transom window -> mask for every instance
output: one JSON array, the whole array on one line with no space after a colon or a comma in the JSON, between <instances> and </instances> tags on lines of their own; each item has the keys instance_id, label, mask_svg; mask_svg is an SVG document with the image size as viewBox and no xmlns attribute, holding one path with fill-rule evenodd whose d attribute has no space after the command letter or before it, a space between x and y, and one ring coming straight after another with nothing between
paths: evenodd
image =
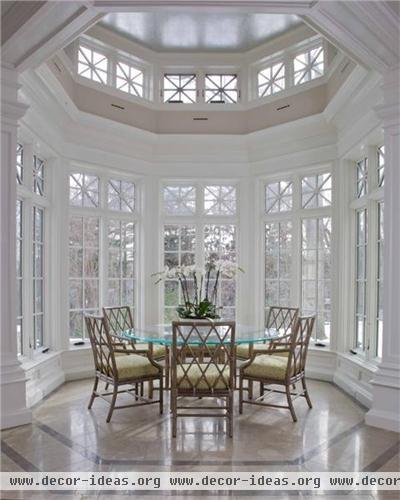
<instances>
[{"instance_id":1,"label":"transom window","mask_svg":"<svg viewBox=\"0 0 400 500\"><path fill-rule=\"evenodd\" d=\"M357 178L357 186L356 184L357 192L357 197L360 198L366 195L368 190L368 158L365 158L357 162L356 174Z\"/></svg>"},{"instance_id":2,"label":"transom window","mask_svg":"<svg viewBox=\"0 0 400 500\"><path fill-rule=\"evenodd\" d=\"M194 214L196 210L196 190L195 186L173 185L164 186L163 192L164 202L164 209L167 215L187 215Z\"/></svg>"},{"instance_id":3,"label":"transom window","mask_svg":"<svg viewBox=\"0 0 400 500\"><path fill-rule=\"evenodd\" d=\"M133 182L120 180L116 180L110 179L108 182L108 208L112 210L116 210L126 212L133 212L135 203L135 187Z\"/></svg>"},{"instance_id":4,"label":"transom window","mask_svg":"<svg viewBox=\"0 0 400 500\"><path fill-rule=\"evenodd\" d=\"M196 74L164 74L163 93L163 98L164 102L173 103L195 103L197 95L196 80Z\"/></svg>"},{"instance_id":5,"label":"transom window","mask_svg":"<svg viewBox=\"0 0 400 500\"><path fill-rule=\"evenodd\" d=\"M384 146L382 146L378 148L378 153L377 151L378 157L378 186L381 187L384 185L384 179L385 159L385 150Z\"/></svg>"},{"instance_id":6,"label":"transom window","mask_svg":"<svg viewBox=\"0 0 400 500\"><path fill-rule=\"evenodd\" d=\"M325 173L316 175L304 177L302 180L302 208L316 208L330 206L332 201L332 182L330 173Z\"/></svg>"},{"instance_id":7,"label":"transom window","mask_svg":"<svg viewBox=\"0 0 400 500\"><path fill-rule=\"evenodd\" d=\"M294 84L299 85L319 77L323 76L324 70L324 53L322 45L308 50L295 56L294 61Z\"/></svg>"},{"instance_id":8,"label":"transom window","mask_svg":"<svg viewBox=\"0 0 400 500\"><path fill-rule=\"evenodd\" d=\"M44 196L44 161L35 155L33 162L33 189L34 193L40 196Z\"/></svg>"},{"instance_id":9,"label":"transom window","mask_svg":"<svg viewBox=\"0 0 400 500\"><path fill-rule=\"evenodd\" d=\"M258 74L258 97L263 97L277 93L285 89L285 66L284 62L280 62L262 69Z\"/></svg>"},{"instance_id":10,"label":"transom window","mask_svg":"<svg viewBox=\"0 0 400 500\"><path fill-rule=\"evenodd\" d=\"M234 215L236 212L236 186L231 186L218 185L214 186L205 186L204 195L204 206L205 214L210 215Z\"/></svg>"},{"instance_id":11,"label":"transom window","mask_svg":"<svg viewBox=\"0 0 400 500\"><path fill-rule=\"evenodd\" d=\"M144 76L142 71L128 64L118 61L116 65L116 87L117 89L142 98L143 94Z\"/></svg>"},{"instance_id":12,"label":"transom window","mask_svg":"<svg viewBox=\"0 0 400 500\"><path fill-rule=\"evenodd\" d=\"M107 84L108 80L108 57L96 50L80 45L78 51L78 74L81 76L102 84Z\"/></svg>"},{"instance_id":13,"label":"transom window","mask_svg":"<svg viewBox=\"0 0 400 500\"><path fill-rule=\"evenodd\" d=\"M84 207L97 207L99 203L99 178L94 175L79 173L74 173L70 175L69 182L69 198L71 206Z\"/></svg>"},{"instance_id":14,"label":"transom window","mask_svg":"<svg viewBox=\"0 0 400 500\"><path fill-rule=\"evenodd\" d=\"M238 100L238 79L236 74L205 74L205 101L208 103L236 103Z\"/></svg>"},{"instance_id":15,"label":"transom window","mask_svg":"<svg viewBox=\"0 0 400 500\"><path fill-rule=\"evenodd\" d=\"M22 185L23 181L23 146L20 144L17 145L16 160L16 175L18 184Z\"/></svg>"},{"instance_id":16,"label":"transom window","mask_svg":"<svg viewBox=\"0 0 400 500\"><path fill-rule=\"evenodd\" d=\"M290 181L278 181L266 185L266 195L265 199L266 205L266 213L272 213L283 212L292 210L292 206L293 202L292 197L293 193L292 191L293 187L293 183Z\"/></svg>"}]
</instances>

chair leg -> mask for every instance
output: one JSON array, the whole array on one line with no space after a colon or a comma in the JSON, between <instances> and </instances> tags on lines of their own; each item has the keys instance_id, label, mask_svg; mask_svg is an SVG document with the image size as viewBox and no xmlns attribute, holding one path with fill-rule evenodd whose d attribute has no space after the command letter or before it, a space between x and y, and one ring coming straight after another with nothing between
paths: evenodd
<instances>
[{"instance_id":1,"label":"chair leg","mask_svg":"<svg viewBox=\"0 0 400 500\"><path fill-rule=\"evenodd\" d=\"M93 402L96 396L96 393L98 385L99 380L97 376L96 375L92 392L88 406L88 409L91 409Z\"/></svg>"},{"instance_id":2,"label":"chair leg","mask_svg":"<svg viewBox=\"0 0 400 500\"><path fill-rule=\"evenodd\" d=\"M302 386L304 391L304 395L306 399L308 405L311 410L312 406L311 400L309 396L308 390L306 384L305 378L302 378Z\"/></svg>"},{"instance_id":3,"label":"chair leg","mask_svg":"<svg viewBox=\"0 0 400 500\"><path fill-rule=\"evenodd\" d=\"M242 414L243 412L243 379L239 374L239 414Z\"/></svg>"},{"instance_id":4,"label":"chair leg","mask_svg":"<svg viewBox=\"0 0 400 500\"><path fill-rule=\"evenodd\" d=\"M261 398L264 394L264 385L261 381L260 383L260 396Z\"/></svg>"},{"instance_id":5,"label":"chair leg","mask_svg":"<svg viewBox=\"0 0 400 500\"><path fill-rule=\"evenodd\" d=\"M164 414L163 413L163 393L164 395L163 386L163 374L161 374L159 384L159 401L160 415Z\"/></svg>"},{"instance_id":6,"label":"chair leg","mask_svg":"<svg viewBox=\"0 0 400 500\"><path fill-rule=\"evenodd\" d=\"M106 422L109 423L111 419L113 413L118 392L118 385L116 384L114 384L113 393L109 411L107 417Z\"/></svg>"},{"instance_id":7,"label":"chair leg","mask_svg":"<svg viewBox=\"0 0 400 500\"><path fill-rule=\"evenodd\" d=\"M140 396L143 397L144 395L144 384L142 381L140 384Z\"/></svg>"},{"instance_id":8,"label":"chair leg","mask_svg":"<svg viewBox=\"0 0 400 500\"><path fill-rule=\"evenodd\" d=\"M177 411L176 404L177 404L175 391L171 391L171 401L172 421L172 437L176 439L177 431Z\"/></svg>"},{"instance_id":9,"label":"chair leg","mask_svg":"<svg viewBox=\"0 0 400 500\"><path fill-rule=\"evenodd\" d=\"M287 396L288 406L291 413L292 418L294 422L297 422L297 419L293 404L292 402L290 390L290 385L285 385L286 394Z\"/></svg>"},{"instance_id":10,"label":"chair leg","mask_svg":"<svg viewBox=\"0 0 400 500\"><path fill-rule=\"evenodd\" d=\"M168 347L166 350L165 367L165 388L168 389L169 389L170 375L170 360L169 356L170 356Z\"/></svg>"},{"instance_id":11,"label":"chair leg","mask_svg":"<svg viewBox=\"0 0 400 500\"><path fill-rule=\"evenodd\" d=\"M249 380L248 383L248 399L253 399L253 382Z\"/></svg>"},{"instance_id":12,"label":"chair leg","mask_svg":"<svg viewBox=\"0 0 400 500\"><path fill-rule=\"evenodd\" d=\"M233 436L233 393L229 396L228 397L228 406L229 410L228 417L228 433L230 438L234 437Z\"/></svg>"},{"instance_id":13,"label":"chair leg","mask_svg":"<svg viewBox=\"0 0 400 500\"><path fill-rule=\"evenodd\" d=\"M149 392L149 399L153 399L154 393L154 385L152 380L151 379L148 383L149 389L148 388Z\"/></svg>"}]
</instances>

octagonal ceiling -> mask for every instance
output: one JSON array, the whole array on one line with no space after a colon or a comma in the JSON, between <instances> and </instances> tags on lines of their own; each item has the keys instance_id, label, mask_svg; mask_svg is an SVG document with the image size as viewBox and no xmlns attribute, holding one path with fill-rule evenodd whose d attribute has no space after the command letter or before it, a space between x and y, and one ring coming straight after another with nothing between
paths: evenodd
<instances>
[{"instance_id":1,"label":"octagonal ceiling","mask_svg":"<svg viewBox=\"0 0 400 500\"><path fill-rule=\"evenodd\" d=\"M159 12L111 13L102 18L101 25L157 52L244 52L256 47L289 30L301 24L301 19L295 15L278 14L242 13L178 12Z\"/></svg>"}]
</instances>

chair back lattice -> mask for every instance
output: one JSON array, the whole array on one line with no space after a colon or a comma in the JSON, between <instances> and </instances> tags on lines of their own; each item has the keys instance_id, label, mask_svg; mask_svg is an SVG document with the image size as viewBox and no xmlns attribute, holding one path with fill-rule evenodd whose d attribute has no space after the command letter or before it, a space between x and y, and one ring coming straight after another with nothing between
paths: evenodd
<instances>
[{"instance_id":1,"label":"chair back lattice","mask_svg":"<svg viewBox=\"0 0 400 500\"><path fill-rule=\"evenodd\" d=\"M90 340L93 354L96 371L114 379L117 374L114 351L113 347L113 343L106 324L103 317L90 315L86 315L85 318L86 325Z\"/></svg>"},{"instance_id":2,"label":"chair back lattice","mask_svg":"<svg viewBox=\"0 0 400 500\"><path fill-rule=\"evenodd\" d=\"M296 323L299 312L298 308L283 307L275 306L271 306L269 310L266 323L266 327L275 329L282 334L286 334L292 332Z\"/></svg>"},{"instance_id":3,"label":"chair back lattice","mask_svg":"<svg viewBox=\"0 0 400 500\"><path fill-rule=\"evenodd\" d=\"M290 342L288 364L288 373L289 377L296 376L304 372L309 343L314 325L315 321L315 316L309 316L305 317L298 317Z\"/></svg>"},{"instance_id":4,"label":"chair back lattice","mask_svg":"<svg viewBox=\"0 0 400 500\"><path fill-rule=\"evenodd\" d=\"M131 310L129 306L120 306L116 307L103 307L103 314L107 324L109 330L112 335L118 335L122 332L134 328L134 324L132 315Z\"/></svg>"},{"instance_id":5,"label":"chair back lattice","mask_svg":"<svg viewBox=\"0 0 400 500\"><path fill-rule=\"evenodd\" d=\"M235 322L228 321L224 322L211 322L206 324L202 322L185 322L173 321L172 326L173 335L172 342L172 365L171 369L172 389L184 394L208 393L212 394L215 392L232 390L234 386ZM204 355L199 357L199 351Z\"/></svg>"}]
</instances>

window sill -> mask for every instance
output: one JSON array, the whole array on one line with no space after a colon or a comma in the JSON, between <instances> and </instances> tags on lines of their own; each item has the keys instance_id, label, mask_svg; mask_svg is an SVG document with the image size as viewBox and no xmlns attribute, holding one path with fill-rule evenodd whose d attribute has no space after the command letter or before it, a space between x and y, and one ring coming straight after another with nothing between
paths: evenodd
<instances>
[{"instance_id":1,"label":"window sill","mask_svg":"<svg viewBox=\"0 0 400 500\"><path fill-rule=\"evenodd\" d=\"M21 366L25 371L29 370L38 366L46 362L59 356L61 352L57 351L49 351L46 353L39 353L34 355L33 358L22 357L20 358Z\"/></svg>"},{"instance_id":2,"label":"window sill","mask_svg":"<svg viewBox=\"0 0 400 500\"><path fill-rule=\"evenodd\" d=\"M360 367L361 367L371 372L371 373L375 373L378 369L377 362L370 361L366 361L361 355L356 355L348 353L337 353L338 357L347 361L349 361Z\"/></svg>"},{"instance_id":3,"label":"window sill","mask_svg":"<svg viewBox=\"0 0 400 500\"><path fill-rule=\"evenodd\" d=\"M88 340L86 341L85 341L84 345L74 345L74 342L76 341L71 341L69 342L68 351L78 351L91 349L90 341Z\"/></svg>"}]
</instances>

